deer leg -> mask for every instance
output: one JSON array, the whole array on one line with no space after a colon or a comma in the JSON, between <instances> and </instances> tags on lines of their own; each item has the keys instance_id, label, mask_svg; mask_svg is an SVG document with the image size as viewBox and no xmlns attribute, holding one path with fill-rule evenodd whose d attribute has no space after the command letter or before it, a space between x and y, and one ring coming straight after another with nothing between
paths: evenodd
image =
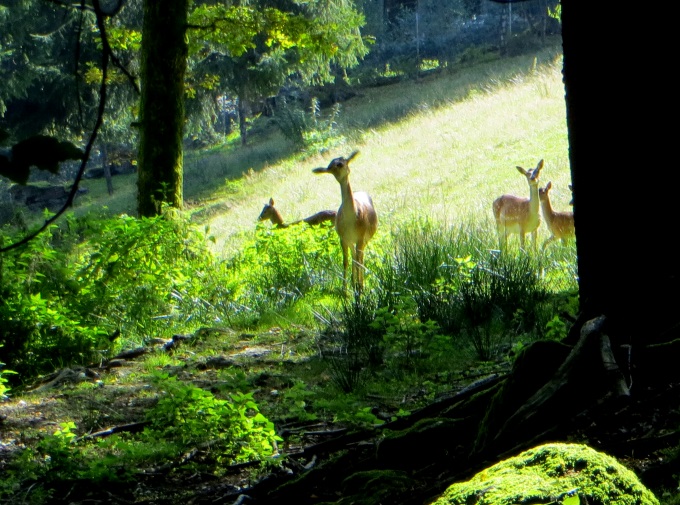
<instances>
[{"instance_id":1,"label":"deer leg","mask_svg":"<svg viewBox=\"0 0 680 505\"><path fill-rule=\"evenodd\" d=\"M347 277L348 263L349 247L343 243L341 244L343 256L343 290L346 290L347 286Z\"/></svg>"},{"instance_id":2,"label":"deer leg","mask_svg":"<svg viewBox=\"0 0 680 505\"><path fill-rule=\"evenodd\" d=\"M363 287L364 275L364 242L359 242L356 246L356 260L355 264L357 275L357 286L360 291Z\"/></svg>"},{"instance_id":3,"label":"deer leg","mask_svg":"<svg viewBox=\"0 0 680 505\"><path fill-rule=\"evenodd\" d=\"M358 265L358 259L357 246L353 245L351 248L352 258L352 286L355 292L359 290L360 280L360 275Z\"/></svg>"},{"instance_id":4,"label":"deer leg","mask_svg":"<svg viewBox=\"0 0 680 505\"><path fill-rule=\"evenodd\" d=\"M507 241L507 237L505 229L505 227L499 224L497 227L497 231L499 242L499 250L503 250L505 245Z\"/></svg>"}]
</instances>

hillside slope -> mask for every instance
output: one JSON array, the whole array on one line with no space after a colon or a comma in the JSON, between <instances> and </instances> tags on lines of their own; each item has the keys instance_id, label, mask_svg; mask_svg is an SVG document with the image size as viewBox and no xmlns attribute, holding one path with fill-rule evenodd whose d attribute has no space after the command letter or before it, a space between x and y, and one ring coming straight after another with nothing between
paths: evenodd
<instances>
[{"instance_id":1,"label":"hillside slope","mask_svg":"<svg viewBox=\"0 0 680 505\"><path fill-rule=\"evenodd\" d=\"M365 90L361 96L342 104L342 116L348 125L368 106L379 110L385 98L422 90L423 101L398 120L365 129L356 129L328 152L276 162L261 169L254 165L234 194L218 197L219 208L206 222L217 239L216 249L227 255L238 247L239 235L253 230L262 206L273 196L285 218L295 220L324 209L336 209L341 201L336 181L311 174L312 167L327 165L331 159L359 149L361 154L352 164L351 184L355 190L366 190L372 195L381 220L381 233L416 219L431 218L451 225L466 220L492 224L491 201L505 192L528 197L526 182L515 170L515 166L533 167L544 158L543 185L550 180L554 189L551 194L555 209L566 209L571 197L568 187L570 180L564 89L561 78L561 55L551 53L518 60L514 71L496 75L492 63L475 70L477 76L486 76L472 87L463 70L412 83ZM221 162L229 166L231 153L220 154ZM466 89L464 99L454 97Z\"/></svg>"}]
</instances>

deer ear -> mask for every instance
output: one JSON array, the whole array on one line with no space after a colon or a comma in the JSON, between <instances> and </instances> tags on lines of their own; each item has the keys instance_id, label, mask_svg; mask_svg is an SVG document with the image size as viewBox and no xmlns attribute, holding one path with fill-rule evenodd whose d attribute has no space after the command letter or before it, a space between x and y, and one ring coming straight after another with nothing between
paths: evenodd
<instances>
[{"instance_id":1,"label":"deer ear","mask_svg":"<svg viewBox=\"0 0 680 505\"><path fill-rule=\"evenodd\" d=\"M520 166L516 166L516 168L521 174L526 176L528 172L528 171L524 169L524 168Z\"/></svg>"},{"instance_id":2,"label":"deer ear","mask_svg":"<svg viewBox=\"0 0 680 505\"><path fill-rule=\"evenodd\" d=\"M549 181L546 186L546 189L550 190L552 186L551 185L551 181Z\"/></svg>"},{"instance_id":3,"label":"deer ear","mask_svg":"<svg viewBox=\"0 0 680 505\"><path fill-rule=\"evenodd\" d=\"M270 206L274 206L274 202L273 198L274 197L270 198L269 203Z\"/></svg>"}]
</instances>

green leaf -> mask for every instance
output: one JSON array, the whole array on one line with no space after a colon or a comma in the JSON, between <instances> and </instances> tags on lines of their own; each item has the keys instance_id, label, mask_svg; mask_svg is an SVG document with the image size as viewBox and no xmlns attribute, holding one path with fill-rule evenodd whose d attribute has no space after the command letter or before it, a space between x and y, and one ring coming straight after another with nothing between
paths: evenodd
<instances>
[{"instance_id":1,"label":"green leaf","mask_svg":"<svg viewBox=\"0 0 680 505\"><path fill-rule=\"evenodd\" d=\"M562 502L563 505L579 505L580 501L578 494L574 494L574 495L566 497Z\"/></svg>"}]
</instances>

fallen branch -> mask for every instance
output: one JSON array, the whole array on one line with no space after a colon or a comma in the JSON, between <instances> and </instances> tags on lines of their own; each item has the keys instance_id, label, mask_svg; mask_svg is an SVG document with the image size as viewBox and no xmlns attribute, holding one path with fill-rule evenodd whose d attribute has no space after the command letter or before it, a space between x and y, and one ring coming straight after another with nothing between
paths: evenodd
<instances>
[{"instance_id":1,"label":"fallen branch","mask_svg":"<svg viewBox=\"0 0 680 505\"><path fill-rule=\"evenodd\" d=\"M149 421L144 421L115 426L111 428L83 436L81 440L93 438L100 438L109 436L114 434L123 432L132 433L136 433L140 432L147 426L152 422Z\"/></svg>"}]
</instances>

